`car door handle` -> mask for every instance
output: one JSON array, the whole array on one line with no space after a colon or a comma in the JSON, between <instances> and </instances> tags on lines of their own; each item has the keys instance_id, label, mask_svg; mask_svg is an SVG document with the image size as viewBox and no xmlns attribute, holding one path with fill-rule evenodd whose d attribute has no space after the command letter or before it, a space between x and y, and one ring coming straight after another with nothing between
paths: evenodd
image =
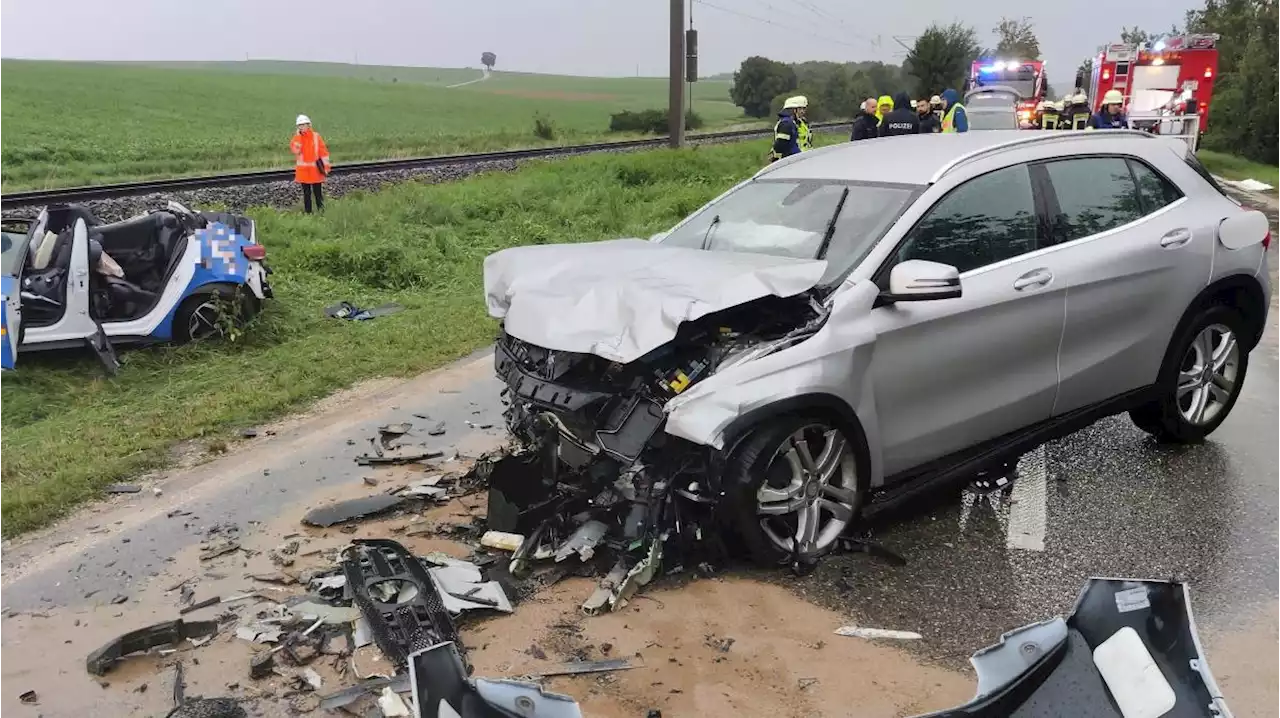
<instances>
[{"instance_id":1,"label":"car door handle","mask_svg":"<svg viewBox=\"0 0 1280 718\"><path fill-rule=\"evenodd\" d=\"M1017 278L1013 284L1013 288L1020 291L1032 287L1038 287L1046 285L1053 279L1052 273L1045 269L1035 269Z\"/></svg>"},{"instance_id":2,"label":"car door handle","mask_svg":"<svg viewBox=\"0 0 1280 718\"><path fill-rule=\"evenodd\" d=\"M1184 245L1191 240L1192 234L1190 230L1185 228L1178 228L1167 233L1160 239L1160 245L1165 248L1176 248Z\"/></svg>"}]
</instances>

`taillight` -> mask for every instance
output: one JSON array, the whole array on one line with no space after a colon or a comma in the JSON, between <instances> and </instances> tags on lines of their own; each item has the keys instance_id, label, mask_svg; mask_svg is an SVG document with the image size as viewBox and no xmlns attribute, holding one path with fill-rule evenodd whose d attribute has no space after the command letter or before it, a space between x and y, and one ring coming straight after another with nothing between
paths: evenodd
<instances>
[{"instance_id":1,"label":"taillight","mask_svg":"<svg viewBox=\"0 0 1280 718\"><path fill-rule=\"evenodd\" d=\"M265 246L258 244L247 244L242 246L242 253L247 259L255 261L260 261L264 259L266 255L266 251Z\"/></svg>"},{"instance_id":2,"label":"taillight","mask_svg":"<svg viewBox=\"0 0 1280 718\"><path fill-rule=\"evenodd\" d=\"M1269 229L1262 241L1262 244L1264 248L1264 251L1269 250L1270 242L1271 244L1272 236Z\"/></svg>"}]
</instances>

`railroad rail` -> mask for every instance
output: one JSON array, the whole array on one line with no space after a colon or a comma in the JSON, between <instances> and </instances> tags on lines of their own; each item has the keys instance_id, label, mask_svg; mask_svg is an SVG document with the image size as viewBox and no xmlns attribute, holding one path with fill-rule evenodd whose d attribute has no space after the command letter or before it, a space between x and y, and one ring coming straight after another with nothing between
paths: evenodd
<instances>
[{"instance_id":1,"label":"railroad rail","mask_svg":"<svg viewBox=\"0 0 1280 718\"><path fill-rule=\"evenodd\" d=\"M290 168L107 184L102 185L9 192L0 196L0 210L42 204L80 202L195 189L249 185L293 180L294 170ZM489 152L347 163L333 166L331 175L337 176L442 166L476 164L487 162L522 160L610 151L661 147L667 143L667 136L651 138L577 145L506 150ZM692 134L685 137L691 142L746 138L770 135L771 129L740 130ZM848 125L839 121L811 124L812 129L828 131Z\"/></svg>"}]
</instances>

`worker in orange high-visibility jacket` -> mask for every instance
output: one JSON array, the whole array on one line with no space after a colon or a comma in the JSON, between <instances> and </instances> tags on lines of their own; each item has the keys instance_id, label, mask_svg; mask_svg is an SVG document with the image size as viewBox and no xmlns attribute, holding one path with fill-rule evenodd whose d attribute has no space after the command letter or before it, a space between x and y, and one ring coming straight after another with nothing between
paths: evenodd
<instances>
[{"instance_id":1,"label":"worker in orange high-visibility jacket","mask_svg":"<svg viewBox=\"0 0 1280 718\"><path fill-rule=\"evenodd\" d=\"M331 168L329 154L323 138L313 130L308 116L299 114L296 120L297 130L291 141L291 150L295 157L295 181L302 186L305 213L312 213L312 197L315 201L315 208L319 211L324 211L322 185Z\"/></svg>"}]
</instances>

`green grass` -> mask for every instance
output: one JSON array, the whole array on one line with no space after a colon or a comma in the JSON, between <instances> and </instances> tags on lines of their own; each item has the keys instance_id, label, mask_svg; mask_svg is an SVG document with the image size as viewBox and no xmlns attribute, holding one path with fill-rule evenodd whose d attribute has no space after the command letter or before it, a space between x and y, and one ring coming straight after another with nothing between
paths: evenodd
<instances>
[{"instance_id":1,"label":"green grass","mask_svg":"<svg viewBox=\"0 0 1280 718\"><path fill-rule=\"evenodd\" d=\"M1280 167L1258 163L1236 156L1225 153L1201 149L1196 152L1197 157L1211 173L1232 180L1252 179L1269 184L1273 187L1280 187Z\"/></svg>"},{"instance_id":2,"label":"green grass","mask_svg":"<svg viewBox=\"0 0 1280 718\"><path fill-rule=\"evenodd\" d=\"M599 155L534 163L516 172L479 175L460 182L434 185L407 182L373 194L352 194L330 203L323 217L271 210L251 211L275 272L272 281L277 296L238 342L122 351L123 366L117 378L105 378L89 352L21 355L17 372L6 374L3 385L2 486L0 501L4 537L34 529L99 496L102 486L163 464L173 443L198 438L218 445L232 437L232 429L272 418L360 380L381 375L409 375L436 367L489 344L497 327L484 310L481 267L485 255L515 245L649 235L670 225L759 167L766 147L762 141L676 151ZM398 300L407 310L368 323L325 319L322 308L341 299L367 306Z\"/></svg>"},{"instance_id":3,"label":"green grass","mask_svg":"<svg viewBox=\"0 0 1280 718\"><path fill-rule=\"evenodd\" d=\"M6 191L291 166L288 144L296 114L307 113L325 137L335 163L584 142L623 137L607 132L610 113L667 106L666 81L652 78L593 78L497 73L488 81L451 89L444 86L480 77L479 70L381 67L315 63L284 63L92 64L5 60L0 66L5 80L0 111L5 137L0 152L0 186ZM694 107L712 129L747 121L729 99L727 81L706 81L695 84ZM533 135L535 114L551 119L558 132L550 143Z\"/></svg>"}]
</instances>

